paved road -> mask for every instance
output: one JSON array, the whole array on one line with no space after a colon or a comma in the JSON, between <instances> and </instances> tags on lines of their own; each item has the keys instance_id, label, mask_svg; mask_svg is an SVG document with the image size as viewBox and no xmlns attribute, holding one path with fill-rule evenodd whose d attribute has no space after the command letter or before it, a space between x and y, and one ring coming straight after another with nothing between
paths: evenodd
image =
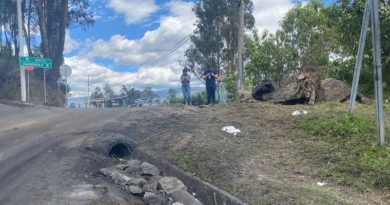
<instances>
[{"instance_id":1,"label":"paved road","mask_svg":"<svg viewBox=\"0 0 390 205\"><path fill-rule=\"evenodd\" d=\"M97 169L107 163L107 159L100 159L94 154L84 149L87 144L108 133L114 133L116 126L120 124L118 119L129 112L125 109L89 110L80 111L76 110L43 107L39 108L23 108L8 106L0 104L0 205L41 204L140 204L136 199L104 181L99 177L94 177Z\"/></svg>"}]
</instances>

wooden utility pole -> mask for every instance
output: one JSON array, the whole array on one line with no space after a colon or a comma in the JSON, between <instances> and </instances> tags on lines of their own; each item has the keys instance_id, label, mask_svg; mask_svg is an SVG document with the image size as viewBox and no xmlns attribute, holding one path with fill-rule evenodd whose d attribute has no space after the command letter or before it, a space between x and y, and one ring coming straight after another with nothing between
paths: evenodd
<instances>
[{"instance_id":1,"label":"wooden utility pole","mask_svg":"<svg viewBox=\"0 0 390 205\"><path fill-rule=\"evenodd\" d=\"M238 90L243 90L244 88L244 83L245 85L244 78L243 58L244 48L244 22L245 8L245 4L243 0L240 1L239 10L239 22L238 41L238 75L237 86Z\"/></svg>"}]
</instances>

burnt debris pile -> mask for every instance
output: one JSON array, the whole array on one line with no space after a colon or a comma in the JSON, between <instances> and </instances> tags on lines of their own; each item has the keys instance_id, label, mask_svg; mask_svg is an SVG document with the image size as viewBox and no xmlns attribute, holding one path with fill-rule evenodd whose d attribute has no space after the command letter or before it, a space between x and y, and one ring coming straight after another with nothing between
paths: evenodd
<instances>
[{"instance_id":1,"label":"burnt debris pile","mask_svg":"<svg viewBox=\"0 0 390 205\"><path fill-rule=\"evenodd\" d=\"M316 103L331 101L343 102L349 100L351 91L350 87L346 82L331 78L321 80L320 74L319 70L313 67L303 67L299 73L284 78L278 83L271 80L264 80L252 89L252 98L261 101L269 101L278 104L308 104L312 105ZM368 99L359 93L355 101L362 103L368 103Z\"/></svg>"}]
</instances>

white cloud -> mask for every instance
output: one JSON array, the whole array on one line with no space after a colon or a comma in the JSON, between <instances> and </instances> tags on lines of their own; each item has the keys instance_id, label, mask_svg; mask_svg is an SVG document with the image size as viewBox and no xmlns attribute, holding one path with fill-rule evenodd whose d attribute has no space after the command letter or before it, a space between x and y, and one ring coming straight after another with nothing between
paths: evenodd
<instances>
[{"instance_id":1,"label":"white cloud","mask_svg":"<svg viewBox=\"0 0 390 205\"><path fill-rule=\"evenodd\" d=\"M160 25L157 29L146 32L142 38L138 39L128 39L126 36L118 34L112 35L109 40L86 41L83 50L85 51L77 56L65 59L66 63L70 65L74 70L73 74L70 78L70 85L73 91L73 96L87 95L87 74L90 74L91 84L91 91L97 86L102 87L106 84L111 84L118 93L122 85L129 85L141 89L147 86L159 89L163 89L180 86L179 79L182 67L177 62L184 59L184 52L190 43L188 42L178 49L168 58L144 72L140 72L144 69L155 59L161 56L173 45L188 34L195 29L194 25L196 18L192 10L194 3L180 0L173 0L163 5L165 9L169 10L169 14L161 17L158 21ZM254 4L254 10L253 14L256 19L256 26L260 31L267 29L273 32L278 28L279 22L290 8L291 9L294 5L290 0L253 0ZM141 5L150 4L149 7L153 9L154 2L150 0L109 0L109 4L116 12L126 16L127 23L141 22L155 11L146 12L142 10L140 15L133 12ZM108 59L112 60L117 64L139 67L138 72L116 72L109 68L95 63L99 59ZM197 87L201 86L200 81L195 81L192 87ZM142 16L139 19L130 16ZM131 9L128 5L132 5Z\"/></svg>"},{"instance_id":2,"label":"white cloud","mask_svg":"<svg viewBox=\"0 0 390 205\"><path fill-rule=\"evenodd\" d=\"M177 63L173 64L168 67L156 67L151 69L146 72L139 71L134 73L129 72L121 73L113 71L111 69L82 58L75 56L76 57L65 58L65 63L72 67L72 74L68 79L68 81L72 90L71 93L73 97L86 96L88 88L88 74L90 77L90 92L96 87L102 88L105 84L111 85L118 94L123 84L124 85L131 86L139 89L143 89L148 86L159 89L165 88L176 87L180 85L179 81L181 68ZM196 85L200 86L199 81Z\"/></svg>"},{"instance_id":3,"label":"white cloud","mask_svg":"<svg viewBox=\"0 0 390 205\"><path fill-rule=\"evenodd\" d=\"M100 39L96 41L91 41L87 42L89 50L81 55L86 58L91 59L101 58L113 60L116 64L129 65L135 65L142 68L150 64L153 60L158 58L168 51L170 47L189 34L195 29L194 24L195 20L195 16L192 11L193 3L189 2L177 1L176 0L170 2L165 5L170 10L170 15L161 17L159 20L160 26L155 30L147 31L141 39L133 40L129 39L125 36L121 35L114 35L108 40L104 40ZM178 49L168 58L159 64L161 66L167 65L177 61L183 58L183 54L189 44L189 41Z\"/></svg>"},{"instance_id":4,"label":"white cloud","mask_svg":"<svg viewBox=\"0 0 390 205\"><path fill-rule=\"evenodd\" d=\"M68 30L66 31L65 42L64 49L64 53L69 53L76 49L78 49L80 44L75 40L71 38L70 31Z\"/></svg>"},{"instance_id":5,"label":"white cloud","mask_svg":"<svg viewBox=\"0 0 390 205\"><path fill-rule=\"evenodd\" d=\"M108 0L108 2L107 6L112 9L117 13L125 16L126 23L129 24L133 24L142 22L147 18L153 13L157 11L160 8L155 4L154 0Z\"/></svg>"},{"instance_id":6,"label":"white cloud","mask_svg":"<svg viewBox=\"0 0 390 205\"><path fill-rule=\"evenodd\" d=\"M260 33L264 30L266 29L272 32L274 32L278 29L279 25L279 23L285 15L294 5L290 0L253 0L254 5L254 9L253 14L256 20L256 26Z\"/></svg>"},{"instance_id":7,"label":"white cloud","mask_svg":"<svg viewBox=\"0 0 390 205\"><path fill-rule=\"evenodd\" d=\"M113 35L109 40L85 41L84 51L78 55L70 58L66 58L65 62L73 68L73 73L69 80L73 96L85 96L87 92L87 75L90 74L90 79L92 84L90 88L93 89L98 86L102 87L106 84L110 84L118 93L122 85L129 85L141 89L148 86L158 89L163 89L181 86L179 80L182 68L177 61L184 59L184 52L189 45L189 41L178 49L162 62L144 71L143 70L155 59L161 56L173 45L178 41L193 31L195 28L194 24L196 19L192 9L194 5L192 2L186 2L178 0L173 0L163 6L169 11L169 15L163 16L159 19L160 26L156 29L151 31L147 31L142 38L133 40L119 34ZM111 59L117 64L135 66L140 69L136 72L116 72L109 68L96 63L96 59ZM193 83L193 87L198 87L202 84L198 81Z\"/></svg>"}]
</instances>

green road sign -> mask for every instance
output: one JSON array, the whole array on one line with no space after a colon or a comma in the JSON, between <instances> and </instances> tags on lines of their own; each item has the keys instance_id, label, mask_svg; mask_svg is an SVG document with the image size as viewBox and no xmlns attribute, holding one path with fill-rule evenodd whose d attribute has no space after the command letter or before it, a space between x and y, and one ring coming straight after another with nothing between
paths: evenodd
<instances>
[{"instance_id":1,"label":"green road sign","mask_svg":"<svg viewBox=\"0 0 390 205\"><path fill-rule=\"evenodd\" d=\"M29 57L19 57L19 65L22 66L32 66L38 68L47 69L51 69L52 67L52 60L50 59L45 58Z\"/></svg>"}]
</instances>

